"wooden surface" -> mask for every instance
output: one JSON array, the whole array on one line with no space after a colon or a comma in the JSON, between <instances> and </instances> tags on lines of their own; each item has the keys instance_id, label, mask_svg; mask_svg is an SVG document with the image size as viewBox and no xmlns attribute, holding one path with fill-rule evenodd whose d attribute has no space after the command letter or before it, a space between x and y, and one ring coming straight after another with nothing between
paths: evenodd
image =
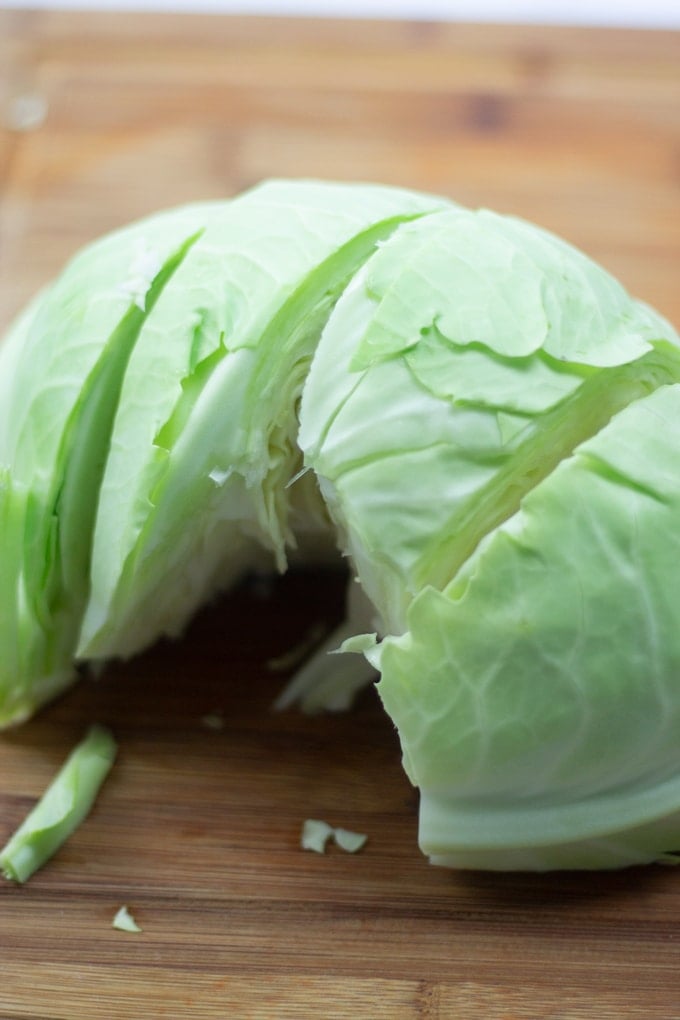
<instances>
[{"instance_id":1,"label":"wooden surface","mask_svg":"<svg viewBox=\"0 0 680 1020\"><path fill-rule=\"evenodd\" d=\"M350 715L310 719L268 711L283 679L265 663L341 612L341 586L333 576L286 578L269 594L252 585L202 614L181 643L164 645L79 687L0 743L0 840L20 821L90 721L109 723L120 741L120 758L88 821L58 856L25 887L0 887L0 1016L37 1020L158 1017L548 1020L680 1017L680 871L658 868L603 875L492 875L451 873L429 867L416 850L416 797L400 769L397 740L370 691ZM680 36L672 34L454 26L13 12L0 12L0 319L3 325L76 247L101 232L161 206L233 193L265 176L284 175L383 180L446 193L462 202L522 214L562 233L601 260L633 290L680 324ZM298 848L299 828L308 815L369 833L369 845L358 855L304 853ZM29 95L48 104L45 122L28 129L19 99ZM112 930L110 920L127 903L144 930L136 936ZM222 730L205 730L200 717L217 710L225 714Z\"/></svg>"}]
</instances>

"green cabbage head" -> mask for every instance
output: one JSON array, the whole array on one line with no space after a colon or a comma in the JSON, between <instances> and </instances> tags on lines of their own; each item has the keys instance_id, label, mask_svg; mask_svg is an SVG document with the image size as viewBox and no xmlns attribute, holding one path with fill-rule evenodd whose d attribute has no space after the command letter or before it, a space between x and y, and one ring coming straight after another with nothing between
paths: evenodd
<instances>
[{"instance_id":1,"label":"green cabbage head","mask_svg":"<svg viewBox=\"0 0 680 1020\"><path fill-rule=\"evenodd\" d=\"M15 322L0 351L0 723L21 721L74 680L76 664L132 655L163 634L178 635L197 607L250 569L343 554L352 570L348 618L333 638L346 654L317 657L296 677L280 703L339 708L378 670L377 691L400 736L406 773L420 791L419 844L433 862L456 867L506 869L600 868L671 859L680 848L680 598L680 342L673 328L584 255L531 223L401 189L305 181L271 181L233 199L163 212L105 238L82 251Z\"/></svg>"}]
</instances>

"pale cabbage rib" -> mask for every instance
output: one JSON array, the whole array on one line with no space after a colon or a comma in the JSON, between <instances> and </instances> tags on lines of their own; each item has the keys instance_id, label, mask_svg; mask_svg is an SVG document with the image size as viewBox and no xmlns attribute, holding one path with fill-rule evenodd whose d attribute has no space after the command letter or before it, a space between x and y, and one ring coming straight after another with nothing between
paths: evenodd
<instances>
[{"instance_id":1,"label":"pale cabbage rib","mask_svg":"<svg viewBox=\"0 0 680 1020\"><path fill-rule=\"evenodd\" d=\"M609 482L629 489L634 492L644 495L660 503L667 503L668 499L665 494L651 486L646 485L617 469L592 452L583 452L579 454L591 473L599 474Z\"/></svg>"},{"instance_id":2,"label":"pale cabbage rib","mask_svg":"<svg viewBox=\"0 0 680 1020\"><path fill-rule=\"evenodd\" d=\"M484 537L516 513L523 498L545 478L582 443L598 433L617 412L664 385L680 381L680 351L667 344L632 363L608 370L601 370L583 382L577 391L541 416L541 429L515 451L489 484L475 494L464 508L456 510L455 526L445 530L444 537L436 536L424 553L419 570L420 585L430 584L440 588L448 584Z\"/></svg>"}]
</instances>

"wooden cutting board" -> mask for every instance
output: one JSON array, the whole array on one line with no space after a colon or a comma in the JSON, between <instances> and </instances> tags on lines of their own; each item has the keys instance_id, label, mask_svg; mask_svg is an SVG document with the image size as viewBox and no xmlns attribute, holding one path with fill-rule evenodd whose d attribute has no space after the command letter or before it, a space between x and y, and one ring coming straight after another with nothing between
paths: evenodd
<instances>
[{"instance_id":1,"label":"wooden cutting board","mask_svg":"<svg viewBox=\"0 0 680 1020\"><path fill-rule=\"evenodd\" d=\"M451 873L428 866L416 847L416 797L400 768L397 738L370 690L350 714L310 718L269 709L286 676L269 664L341 614L342 581L329 574L250 584L203 613L180 643L166 643L79 686L30 723L0 739L0 840L18 824L90 721L108 723L120 741L120 757L89 819L61 852L26 887L0 886L0 1017L38 1020L151 1017L550 1020L680 1017L680 870L656 867L612 874L531 876ZM532 218L570 238L608 266L635 292L680 324L680 35L667 33L481 26L0 11L0 319L3 325L79 245L102 232L161 206L233 193L263 177L278 175L366 179L415 186ZM369 834L362 853L316 855L299 849L300 826L310 815ZM126 903L144 930L134 936L111 929L112 915ZM223 728L206 728L206 714L219 714Z\"/></svg>"}]
</instances>

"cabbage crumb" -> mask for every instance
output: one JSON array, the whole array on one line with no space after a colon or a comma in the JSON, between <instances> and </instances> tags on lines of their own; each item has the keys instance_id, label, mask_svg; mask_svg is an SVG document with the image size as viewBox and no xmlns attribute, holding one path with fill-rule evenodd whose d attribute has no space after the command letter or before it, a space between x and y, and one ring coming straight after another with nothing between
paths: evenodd
<instances>
[{"instance_id":1,"label":"cabbage crumb","mask_svg":"<svg viewBox=\"0 0 680 1020\"><path fill-rule=\"evenodd\" d=\"M224 727L224 718L221 712L216 711L205 714L201 718L201 724L204 728L215 731L221 731Z\"/></svg>"},{"instance_id":2,"label":"cabbage crumb","mask_svg":"<svg viewBox=\"0 0 680 1020\"><path fill-rule=\"evenodd\" d=\"M122 906L117 912L112 922L112 928L119 930L132 933L140 932L143 930L136 922L129 910L127 906Z\"/></svg>"},{"instance_id":3,"label":"cabbage crumb","mask_svg":"<svg viewBox=\"0 0 680 1020\"><path fill-rule=\"evenodd\" d=\"M348 853L356 853L365 845L367 838L366 834L357 833L340 827L336 828L330 826L327 822L313 819L306 819L303 825L301 839L301 848L323 854L330 838L341 849Z\"/></svg>"},{"instance_id":4,"label":"cabbage crumb","mask_svg":"<svg viewBox=\"0 0 680 1020\"><path fill-rule=\"evenodd\" d=\"M356 853L364 846L367 840L366 835L342 828L336 828L333 833L333 838L337 846L346 852L351 853Z\"/></svg>"}]
</instances>

